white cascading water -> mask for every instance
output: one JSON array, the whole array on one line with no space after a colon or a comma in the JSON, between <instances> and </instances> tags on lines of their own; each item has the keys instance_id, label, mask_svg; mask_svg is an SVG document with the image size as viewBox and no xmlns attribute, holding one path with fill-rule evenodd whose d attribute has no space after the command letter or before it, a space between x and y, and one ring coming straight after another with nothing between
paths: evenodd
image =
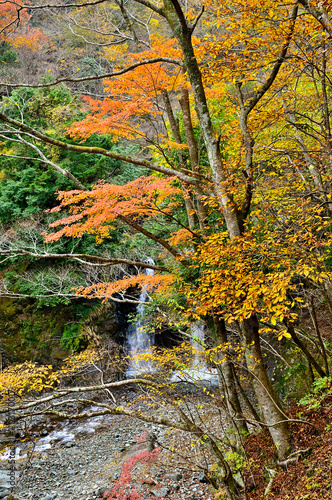
<instances>
[{"instance_id":1,"label":"white cascading water","mask_svg":"<svg viewBox=\"0 0 332 500\"><path fill-rule=\"evenodd\" d=\"M174 382L183 382L208 381L214 384L216 379L216 370L208 367L204 358L205 323L202 321L197 321L190 326L190 335L191 339L190 341L193 353L193 358L190 367L186 370L174 373L171 380Z\"/></svg>"},{"instance_id":2,"label":"white cascading water","mask_svg":"<svg viewBox=\"0 0 332 500\"><path fill-rule=\"evenodd\" d=\"M129 366L127 372L127 377L130 378L138 375L143 372L151 372L153 369L150 361L145 359L140 359L141 355L147 353L151 353L154 342L154 335L148 332L146 328L147 321L144 317L145 307L145 303L148 297L146 284L142 289L139 299L140 303L137 307L137 313L139 318L135 325L131 324L128 329L127 334L127 347L130 360ZM145 274L149 276L154 276L154 270L146 267ZM153 259L149 258L144 261L148 264L155 265Z\"/></svg>"},{"instance_id":3,"label":"white cascading water","mask_svg":"<svg viewBox=\"0 0 332 500\"><path fill-rule=\"evenodd\" d=\"M205 329L205 325L203 321L197 321L196 323L192 324L190 329L191 339L191 345L193 352L193 356L192 365L190 371L193 371L193 375L195 379L204 379L208 372L207 366L204 357L204 349Z\"/></svg>"}]
</instances>

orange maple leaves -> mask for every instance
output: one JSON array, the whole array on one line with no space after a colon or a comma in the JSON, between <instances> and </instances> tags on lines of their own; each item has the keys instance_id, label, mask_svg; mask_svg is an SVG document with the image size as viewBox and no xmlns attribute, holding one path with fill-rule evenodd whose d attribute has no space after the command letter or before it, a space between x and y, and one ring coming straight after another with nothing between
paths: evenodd
<instances>
[{"instance_id":1,"label":"orange maple leaves","mask_svg":"<svg viewBox=\"0 0 332 500\"><path fill-rule=\"evenodd\" d=\"M157 215L161 213L169 213L181 200L176 201L176 196L181 194L181 189L175 184L175 178L158 178L151 176L145 178L141 177L123 186L109 184L102 182L93 187L92 191L72 191L59 193L60 205L51 211L56 212L68 207L71 214L53 223L51 227L65 226L62 229L46 236L46 241L56 241L63 236L80 237L85 233L96 235L97 242L101 242L108 235L114 221L122 216L130 217L134 220L143 220Z\"/></svg>"},{"instance_id":2,"label":"orange maple leaves","mask_svg":"<svg viewBox=\"0 0 332 500\"><path fill-rule=\"evenodd\" d=\"M128 277L112 282L97 283L88 287L81 287L76 289L76 294L83 297L93 299L91 298L107 299L118 293L125 293L130 287L144 287L148 291L153 291L155 293L164 289L173 284L176 280L176 276L171 274L157 275L152 275L139 274L134 276Z\"/></svg>"},{"instance_id":3,"label":"orange maple leaves","mask_svg":"<svg viewBox=\"0 0 332 500\"><path fill-rule=\"evenodd\" d=\"M95 99L88 97L84 98L88 115L83 121L72 123L69 132L73 137L86 138L95 133L107 133L112 134L114 138L123 137L130 139L144 136L145 132L141 122L148 116L155 119L162 114L162 108L159 101L162 91L173 89L182 81L181 68L177 65L173 66L159 62L153 64L138 66L132 70L119 76L104 80L106 97L102 100ZM125 67L146 60L163 57L172 58L176 62L181 63L181 53L177 47L174 39L166 40L151 36L151 49L143 52L126 54ZM123 66L123 60L118 62Z\"/></svg>"},{"instance_id":4,"label":"orange maple leaves","mask_svg":"<svg viewBox=\"0 0 332 500\"><path fill-rule=\"evenodd\" d=\"M23 46L35 50L39 48L41 43L47 40L46 36L41 33L39 29L29 27L28 23L30 16L26 10L18 11L18 2L15 6L10 2L6 2L0 4L0 39L8 42L14 47L18 47ZM24 2L25 6L30 2Z\"/></svg>"}]
</instances>

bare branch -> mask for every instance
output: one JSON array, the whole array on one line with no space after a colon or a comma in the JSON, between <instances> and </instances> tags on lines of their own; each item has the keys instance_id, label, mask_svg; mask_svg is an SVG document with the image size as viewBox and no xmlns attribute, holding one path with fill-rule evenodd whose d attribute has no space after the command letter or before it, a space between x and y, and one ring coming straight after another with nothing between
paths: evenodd
<instances>
[{"instance_id":1,"label":"bare branch","mask_svg":"<svg viewBox=\"0 0 332 500\"><path fill-rule=\"evenodd\" d=\"M81 263L88 265L110 265L123 264L140 267L152 269L159 271L167 271L166 267L154 265L143 262L132 261L127 259L107 258L85 254L78 254L68 253L64 254L44 253L36 253L22 249L14 249L12 250L0 250L0 255L8 255L7 259L12 257L16 257L22 255L29 256L40 259L60 259L67 258L79 261Z\"/></svg>"},{"instance_id":2,"label":"bare branch","mask_svg":"<svg viewBox=\"0 0 332 500\"><path fill-rule=\"evenodd\" d=\"M22 83L12 84L4 82L0 82L0 86L6 86L12 88L24 87L35 88L42 88L54 86L61 83L65 82L76 83L95 80L100 80L102 79L116 77L131 71L138 67L145 65L158 63L159 62L163 62L180 66L184 65L182 62L175 59L163 57L159 57L157 58L152 58L144 61L140 61L120 70L109 73L105 73L100 75L96 75L78 78L64 77L51 82L40 84L36 84Z\"/></svg>"}]
</instances>

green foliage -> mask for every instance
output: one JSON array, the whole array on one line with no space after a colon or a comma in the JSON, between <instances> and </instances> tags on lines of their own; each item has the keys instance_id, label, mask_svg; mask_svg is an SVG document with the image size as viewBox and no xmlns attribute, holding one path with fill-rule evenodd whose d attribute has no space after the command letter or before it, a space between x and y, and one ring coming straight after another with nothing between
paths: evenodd
<instances>
[{"instance_id":1,"label":"green foliage","mask_svg":"<svg viewBox=\"0 0 332 500\"><path fill-rule=\"evenodd\" d=\"M286 400L296 400L296 401L310 390L310 386L308 385L309 377L308 365L306 359L302 354L301 350L298 347L289 345L289 343L285 343L283 350L284 351L284 355L287 359L288 367L276 358L277 370L276 369L277 375L273 380L276 391Z\"/></svg>"},{"instance_id":2,"label":"green foliage","mask_svg":"<svg viewBox=\"0 0 332 500\"><path fill-rule=\"evenodd\" d=\"M13 270L6 273L5 278L6 283L12 288L16 289L17 292L28 296L36 297L36 303L38 308L47 307L56 307L61 304L67 306L70 302L70 297L67 297L66 294L71 295L73 286L80 286L82 283L82 279L78 273L75 273L75 269L61 276L61 268L59 268L59 274L53 269L48 269L46 266L43 268L36 269L33 280L27 280L22 276L18 276L16 270ZM59 280L61 280L61 295L52 294L52 290L56 291L59 287Z\"/></svg>"},{"instance_id":3,"label":"green foliage","mask_svg":"<svg viewBox=\"0 0 332 500\"><path fill-rule=\"evenodd\" d=\"M240 471L243 467L245 463L245 457L241 454L235 451L229 450L231 451L226 452L225 455L225 459L230 463L232 467L233 473Z\"/></svg>"},{"instance_id":4,"label":"green foliage","mask_svg":"<svg viewBox=\"0 0 332 500\"><path fill-rule=\"evenodd\" d=\"M38 342L38 338L41 332L41 326L40 324L36 324L30 319L28 319L23 322L21 331L22 333L22 337L28 341L28 343L32 344L36 344Z\"/></svg>"},{"instance_id":5,"label":"green foliage","mask_svg":"<svg viewBox=\"0 0 332 500\"><path fill-rule=\"evenodd\" d=\"M11 45L7 42L5 41L1 41L0 44L0 65L12 65L18 65L18 55L16 51L12 49Z\"/></svg>"},{"instance_id":6,"label":"green foliage","mask_svg":"<svg viewBox=\"0 0 332 500\"><path fill-rule=\"evenodd\" d=\"M26 145L18 144L9 140L0 144L0 152L23 157L22 160L4 156L1 163L0 178L0 222L7 223L39 213L56 205L57 191L64 191L77 188L72 182L50 166L42 162L36 151ZM4 97L1 106L8 116L19 120L23 112L26 124L35 127L41 127L49 134L57 137L62 136L68 141L66 128L75 120L84 115L80 111L78 98L71 94L69 90L62 86L39 89L29 89L25 88L14 90L9 97ZM43 154L63 168L68 170L88 188L102 178L117 184L124 184L145 174L147 169L137 166L129 168L123 162L110 158L87 154L82 154L78 157L76 153L47 145L38 145ZM95 146L122 153L128 153L124 148L117 145L110 135L99 135L95 134L83 143L88 146Z\"/></svg>"},{"instance_id":7,"label":"green foliage","mask_svg":"<svg viewBox=\"0 0 332 500\"><path fill-rule=\"evenodd\" d=\"M76 323L72 323L74 324L67 324L64 329L61 339L61 345L67 349L71 349L71 351L76 351L78 350L80 346L80 342L82 335L82 333L80 325Z\"/></svg>"},{"instance_id":8,"label":"green foliage","mask_svg":"<svg viewBox=\"0 0 332 500\"><path fill-rule=\"evenodd\" d=\"M310 409L316 410L320 408L323 401L327 395L332 394L332 377L322 377L324 378L319 378L314 381L313 386L313 393L306 396L299 401L299 404L307 406L309 410Z\"/></svg>"}]
</instances>

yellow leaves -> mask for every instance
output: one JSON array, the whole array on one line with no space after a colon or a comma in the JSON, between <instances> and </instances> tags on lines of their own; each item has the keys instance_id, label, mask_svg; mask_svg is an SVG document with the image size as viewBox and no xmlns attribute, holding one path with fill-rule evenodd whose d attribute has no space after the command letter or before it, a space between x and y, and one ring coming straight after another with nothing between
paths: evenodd
<instances>
[{"instance_id":1,"label":"yellow leaves","mask_svg":"<svg viewBox=\"0 0 332 500\"><path fill-rule=\"evenodd\" d=\"M78 354L73 355L65 360L63 367L59 371L54 371L52 365L39 365L35 363L27 361L22 364L17 364L4 369L0 374L0 395L2 401L6 401L10 396L13 393L19 397L22 397L31 392L41 393L46 390L50 390L55 389L63 377L71 375L79 371L86 366L95 362L106 354L102 351L97 351L91 348L90 348Z\"/></svg>"},{"instance_id":2,"label":"yellow leaves","mask_svg":"<svg viewBox=\"0 0 332 500\"><path fill-rule=\"evenodd\" d=\"M59 379L58 375L54 374L52 371L52 367L48 366L38 366L37 364L30 362L26 362L22 364L18 364L5 369L0 375L0 391L1 397L6 397L6 393L9 391L15 392L19 396L21 396L28 392L34 391L39 392L43 391L46 388L53 388L57 383Z\"/></svg>"},{"instance_id":3,"label":"yellow leaves","mask_svg":"<svg viewBox=\"0 0 332 500\"><path fill-rule=\"evenodd\" d=\"M286 331L288 330L283 330L278 332L278 338L279 342L282 338L291 338L291 335Z\"/></svg>"},{"instance_id":4,"label":"yellow leaves","mask_svg":"<svg viewBox=\"0 0 332 500\"><path fill-rule=\"evenodd\" d=\"M92 364L103 358L107 353L102 350L97 350L92 347L88 347L87 349L77 354L73 354L65 360L63 365L61 369L53 374L57 378L71 375L79 371L87 366Z\"/></svg>"},{"instance_id":5,"label":"yellow leaves","mask_svg":"<svg viewBox=\"0 0 332 500\"><path fill-rule=\"evenodd\" d=\"M150 25L155 28L158 28L160 24L160 21L158 19L152 18L150 20Z\"/></svg>"},{"instance_id":6,"label":"yellow leaves","mask_svg":"<svg viewBox=\"0 0 332 500\"><path fill-rule=\"evenodd\" d=\"M167 148L177 150L181 150L183 151L188 149L188 145L186 144L181 143L181 144L174 141L166 140L163 145L164 146Z\"/></svg>"},{"instance_id":7,"label":"yellow leaves","mask_svg":"<svg viewBox=\"0 0 332 500\"><path fill-rule=\"evenodd\" d=\"M321 238L322 217L318 216L316 208L295 193L304 189L302 183L287 184L287 175L283 174L281 183L278 177L268 175L269 188L259 200L253 205L252 218L246 233L242 236L229 241L226 233L216 233L208 238L195 254L194 258L202 270L197 293L189 299L198 314L206 314L212 311L218 311L227 322L241 321L255 314L276 328L286 319L293 319L297 317L298 308L306 303L299 295L290 300L293 291L298 295L298 288L302 278L315 283L321 283L331 275L324 269L324 258L322 252L327 244L327 240ZM276 225L275 218L267 216L271 206L279 219ZM280 337L288 337L283 330Z\"/></svg>"}]
</instances>

